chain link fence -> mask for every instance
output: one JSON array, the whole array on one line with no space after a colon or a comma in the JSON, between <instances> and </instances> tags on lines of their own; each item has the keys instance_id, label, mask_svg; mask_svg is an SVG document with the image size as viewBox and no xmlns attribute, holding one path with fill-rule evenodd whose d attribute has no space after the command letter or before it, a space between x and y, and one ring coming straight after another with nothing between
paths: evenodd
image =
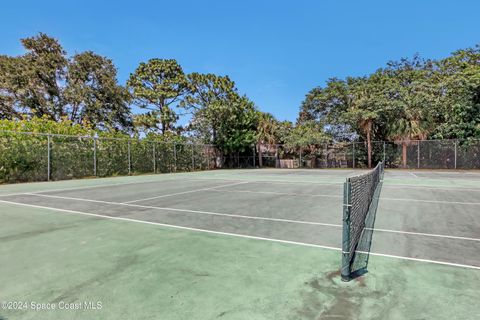
<instances>
[{"instance_id":1,"label":"chain link fence","mask_svg":"<svg viewBox=\"0 0 480 320\"><path fill-rule=\"evenodd\" d=\"M215 146L189 143L167 143L144 139L99 138L87 136L82 136L0 131L0 183L59 180L87 177L102 177L135 174L180 172L221 168L254 168L259 167L284 168L368 168L368 151L366 142L326 144L297 148L284 145L259 144L241 152L224 155ZM480 140L425 140L402 143L377 141L372 142L372 165L384 159L386 168L451 169L480 169Z\"/></svg>"},{"instance_id":2,"label":"chain link fence","mask_svg":"<svg viewBox=\"0 0 480 320\"><path fill-rule=\"evenodd\" d=\"M384 160L386 168L433 169L480 169L480 140L424 140L404 142L374 141L371 145L371 151L372 165ZM263 167L286 168L368 168L368 147L366 142L354 142L352 143L343 143L316 145L300 148L289 147L284 145L278 145L260 144L256 146L257 160L257 165Z\"/></svg>"},{"instance_id":3,"label":"chain link fence","mask_svg":"<svg viewBox=\"0 0 480 320\"><path fill-rule=\"evenodd\" d=\"M0 135L0 183L7 183L37 181L62 180L87 177L102 177L135 174L176 172L214 169L216 162L216 155L214 146L186 143L166 143L144 139L99 138L87 136L78 136L2 131Z\"/></svg>"}]
</instances>

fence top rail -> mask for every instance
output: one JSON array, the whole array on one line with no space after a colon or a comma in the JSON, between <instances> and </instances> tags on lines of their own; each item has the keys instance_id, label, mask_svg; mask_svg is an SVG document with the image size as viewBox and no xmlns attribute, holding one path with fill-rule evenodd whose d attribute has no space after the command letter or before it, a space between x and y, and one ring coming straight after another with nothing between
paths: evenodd
<instances>
[{"instance_id":1,"label":"fence top rail","mask_svg":"<svg viewBox=\"0 0 480 320\"><path fill-rule=\"evenodd\" d=\"M480 143L480 138L472 138L470 139L435 139L415 140L410 140L406 141L409 143L428 142L439 142L437 143L444 142L449 142L470 141L479 141ZM378 140L374 140L370 142L373 143L391 143L400 144L403 142L401 141ZM353 141L348 143L352 144L364 144L368 142L366 141Z\"/></svg>"},{"instance_id":2,"label":"fence top rail","mask_svg":"<svg viewBox=\"0 0 480 320\"><path fill-rule=\"evenodd\" d=\"M105 137L101 137L86 135L75 135L63 134L47 133L6 130L0 130L0 133L16 134L21 135L43 136L48 137L64 137L82 139L94 139L98 141L118 141L141 142L169 145L201 146L206 147L217 147L213 144L204 144L192 142L173 142L157 141L144 138L125 138ZM480 139L474 138L472 139L437 139L415 140L409 140L408 143L414 143L414 144L430 142L436 143L449 142L453 143L469 141L470 142L480 142ZM352 141L348 142L344 142L320 144L317 146L328 147L326 148L336 147L340 148L352 145L364 144L368 142L365 141ZM284 144L276 144L260 143L257 145L270 146L276 148L295 149L299 147L287 146ZM401 144L401 141L389 141L375 140L370 143L388 143Z\"/></svg>"},{"instance_id":3,"label":"fence top rail","mask_svg":"<svg viewBox=\"0 0 480 320\"><path fill-rule=\"evenodd\" d=\"M210 147L215 147L215 145L209 144L205 144L190 142L169 142L152 140L143 138L144 139L126 138L104 137L100 137L85 135L76 135L60 134L48 133L32 132L18 131L4 130L0 130L0 133L16 134L21 135L43 136L48 137L64 137L82 139L94 139L98 141L105 140L127 141L134 142L139 142L139 141L143 142L161 144L182 145L186 145Z\"/></svg>"},{"instance_id":4,"label":"fence top rail","mask_svg":"<svg viewBox=\"0 0 480 320\"><path fill-rule=\"evenodd\" d=\"M408 143L437 142L435 143L450 142L454 142L452 143L458 142L471 141L480 142L480 138L473 138L469 139L436 139L414 140L409 140ZM317 147L323 146L324 147L343 147L351 145L360 144L366 144L368 141L351 141L347 142L337 142L331 143L314 145ZM298 146L288 146L284 144L277 144L259 143L258 145L275 147L276 148L281 148L281 147L290 149L303 148ZM374 140L370 143L379 143L400 144L403 142L401 141L378 140Z\"/></svg>"}]
</instances>

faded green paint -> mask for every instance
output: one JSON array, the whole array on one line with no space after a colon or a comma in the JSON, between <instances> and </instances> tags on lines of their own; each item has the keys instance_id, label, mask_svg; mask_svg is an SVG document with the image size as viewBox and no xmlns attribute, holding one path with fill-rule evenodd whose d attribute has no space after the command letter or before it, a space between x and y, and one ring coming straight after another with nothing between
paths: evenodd
<instances>
[{"instance_id":1,"label":"faded green paint","mask_svg":"<svg viewBox=\"0 0 480 320\"><path fill-rule=\"evenodd\" d=\"M14 311L0 310L0 317L6 319L263 319L478 319L478 302L480 271L379 257L371 257L369 275L348 283L341 282L339 275L338 252L315 248L166 228L153 225L103 219L10 205L0 204L0 258L0 301L31 301L48 303L94 301L102 301L102 309L95 311Z\"/></svg>"}]
</instances>

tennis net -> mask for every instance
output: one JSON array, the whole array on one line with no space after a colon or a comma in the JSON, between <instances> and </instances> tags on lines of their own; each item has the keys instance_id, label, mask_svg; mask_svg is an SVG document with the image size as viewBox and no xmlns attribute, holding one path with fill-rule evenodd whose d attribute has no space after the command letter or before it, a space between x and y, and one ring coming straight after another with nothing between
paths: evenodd
<instances>
[{"instance_id":1,"label":"tennis net","mask_svg":"<svg viewBox=\"0 0 480 320\"><path fill-rule=\"evenodd\" d=\"M351 280L353 271L352 266L355 260L356 251L365 229L366 221L372 208L372 203L376 194L377 189L383 177L384 169L384 162L379 162L377 166L372 170L364 174L348 178L344 184L343 222L342 257L342 265L341 274L343 281Z\"/></svg>"}]
</instances>

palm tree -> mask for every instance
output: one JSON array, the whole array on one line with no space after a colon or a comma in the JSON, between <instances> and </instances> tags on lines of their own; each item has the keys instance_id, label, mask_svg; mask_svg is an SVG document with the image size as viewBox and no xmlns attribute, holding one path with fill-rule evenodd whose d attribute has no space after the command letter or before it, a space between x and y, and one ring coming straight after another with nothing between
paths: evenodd
<instances>
[{"instance_id":1,"label":"palm tree","mask_svg":"<svg viewBox=\"0 0 480 320\"><path fill-rule=\"evenodd\" d=\"M402 164L403 168L407 168L407 147L411 142L413 140L425 140L430 132L430 123L423 114L422 109L421 108L410 108L404 108L391 123L389 132L388 133L388 138L402 145Z\"/></svg>"},{"instance_id":2,"label":"palm tree","mask_svg":"<svg viewBox=\"0 0 480 320\"><path fill-rule=\"evenodd\" d=\"M432 66L430 61L426 61L415 55L412 60L404 59L398 62L390 62L386 72L392 81L389 82L390 88L388 89L390 98L388 102L390 111L387 137L397 143L402 145L402 167L407 168L407 146L414 140L425 140L435 124L432 120L437 106L438 94L431 80L433 72Z\"/></svg>"},{"instance_id":3,"label":"palm tree","mask_svg":"<svg viewBox=\"0 0 480 320\"><path fill-rule=\"evenodd\" d=\"M262 145L265 144L271 145L276 143L277 139L278 122L271 113L261 113L259 119L257 129L257 134L259 167L263 167L262 152Z\"/></svg>"},{"instance_id":4,"label":"palm tree","mask_svg":"<svg viewBox=\"0 0 480 320\"><path fill-rule=\"evenodd\" d=\"M369 77L347 79L351 91L348 103L348 108L346 113L346 117L357 126L364 135L367 143L368 167L372 168L372 139L376 124L376 122L383 110L383 105L384 91L382 74L377 72Z\"/></svg>"}]
</instances>

